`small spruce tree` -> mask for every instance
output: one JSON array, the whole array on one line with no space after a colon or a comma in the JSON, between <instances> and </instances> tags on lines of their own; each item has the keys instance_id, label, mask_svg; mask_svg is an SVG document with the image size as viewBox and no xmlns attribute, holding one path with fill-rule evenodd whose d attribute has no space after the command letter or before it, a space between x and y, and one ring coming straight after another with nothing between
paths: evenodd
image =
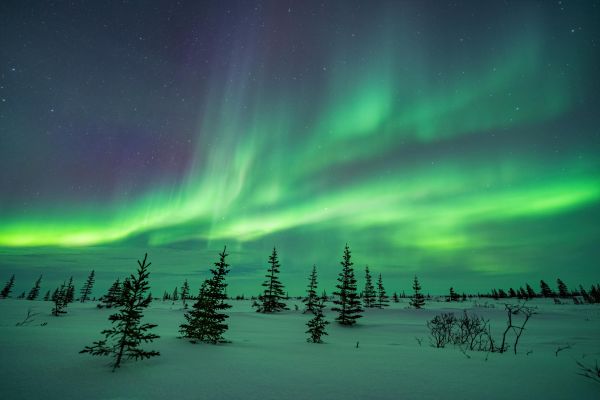
<instances>
[{"instance_id":1,"label":"small spruce tree","mask_svg":"<svg viewBox=\"0 0 600 400\"><path fill-rule=\"evenodd\" d=\"M302 300L305 304L305 308L304 313L309 312L313 313L315 304L317 303L319 299L317 293L317 274L316 265L313 265L312 271L308 279L309 280L309 284L307 288L307 296Z\"/></svg>"},{"instance_id":2,"label":"small spruce tree","mask_svg":"<svg viewBox=\"0 0 600 400\"><path fill-rule=\"evenodd\" d=\"M73 281L73 277L71 276L68 283L66 287L66 299L67 303L72 303L74 300L75 286L74 288Z\"/></svg>"},{"instance_id":3,"label":"small spruce tree","mask_svg":"<svg viewBox=\"0 0 600 400\"><path fill-rule=\"evenodd\" d=\"M334 294L335 298L334 303L338 306L331 309L340 313L335 320L342 325L351 326L355 324L357 319L362 317L360 314L363 310L357 293L356 282L352 266L351 253L347 243L344 250L343 258L341 262L342 268L338 278L337 290Z\"/></svg>"},{"instance_id":4,"label":"small spruce tree","mask_svg":"<svg viewBox=\"0 0 600 400\"><path fill-rule=\"evenodd\" d=\"M118 277L115 282L111 285L106 295L102 296L101 300L101 304L98 305L99 308L105 307L107 308L111 308L117 304L120 301L122 292L123 285L121 283Z\"/></svg>"},{"instance_id":5,"label":"small spruce tree","mask_svg":"<svg viewBox=\"0 0 600 400\"><path fill-rule=\"evenodd\" d=\"M44 296L43 299L45 301L49 301L50 299L51 293L49 289Z\"/></svg>"},{"instance_id":6,"label":"small spruce tree","mask_svg":"<svg viewBox=\"0 0 600 400\"><path fill-rule=\"evenodd\" d=\"M365 285L362 298L364 307L367 308L371 308L375 307L376 295L375 289L372 281L372 277L369 270L369 266L365 266Z\"/></svg>"},{"instance_id":7,"label":"small spruce tree","mask_svg":"<svg viewBox=\"0 0 600 400\"><path fill-rule=\"evenodd\" d=\"M280 265L278 259L276 248L274 246L272 254L269 257L269 264L268 273L264 276L268 279L261 285L265 288L263 294L258 297L260 302L257 309L258 312L267 313L279 312L288 309L286 305L282 300L286 299L286 294L284 293L283 286L279 280L279 271Z\"/></svg>"},{"instance_id":8,"label":"small spruce tree","mask_svg":"<svg viewBox=\"0 0 600 400\"><path fill-rule=\"evenodd\" d=\"M40 289L41 279L42 281L42 275L40 275L40 276L36 281L33 288L30 291L27 296L27 300L34 300L38 297Z\"/></svg>"},{"instance_id":9,"label":"small spruce tree","mask_svg":"<svg viewBox=\"0 0 600 400\"><path fill-rule=\"evenodd\" d=\"M175 287L172 294L172 299L174 302L179 300L178 287Z\"/></svg>"},{"instance_id":10,"label":"small spruce tree","mask_svg":"<svg viewBox=\"0 0 600 400\"><path fill-rule=\"evenodd\" d=\"M527 283L526 286L527 297L530 298L535 298L537 296L535 292L531 286Z\"/></svg>"},{"instance_id":11,"label":"small spruce tree","mask_svg":"<svg viewBox=\"0 0 600 400\"><path fill-rule=\"evenodd\" d=\"M189 286L187 279L186 279L183 284L181 290L181 296L182 304L184 308L187 308L187 302L189 294L190 289Z\"/></svg>"},{"instance_id":12,"label":"small spruce tree","mask_svg":"<svg viewBox=\"0 0 600 400\"><path fill-rule=\"evenodd\" d=\"M547 283L543 280L541 280L540 283L541 295L544 297L554 297L554 293Z\"/></svg>"},{"instance_id":13,"label":"small spruce tree","mask_svg":"<svg viewBox=\"0 0 600 400\"><path fill-rule=\"evenodd\" d=\"M454 301L458 301L458 296L454 290L454 288L452 287L450 287L448 301L452 302Z\"/></svg>"},{"instance_id":14,"label":"small spruce tree","mask_svg":"<svg viewBox=\"0 0 600 400\"><path fill-rule=\"evenodd\" d=\"M395 303L399 303L400 300L398 295L397 292L394 292L392 298Z\"/></svg>"},{"instance_id":15,"label":"small spruce tree","mask_svg":"<svg viewBox=\"0 0 600 400\"><path fill-rule=\"evenodd\" d=\"M13 274L9 280L5 285L0 293L0 299L8 298L13 288L15 279L15 275Z\"/></svg>"},{"instance_id":16,"label":"small spruce tree","mask_svg":"<svg viewBox=\"0 0 600 400\"><path fill-rule=\"evenodd\" d=\"M421 289L422 289L418 280L417 276L414 277L413 288L414 293L409 305L417 309L420 309L424 307L425 303L425 299L422 293L421 294Z\"/></svg>"},{"instance_id":17,"label":"small spruce tree","mask_svg":"<svg viewBox=\"0 0 600 400\"><path fill-rule=\"evenodd\" d=\"M56 289L52 297L52 300L54 304L52 311L52 315L59 316L66 313L66 309L68 304L67 298L67 294L68 286L67 287L64 282L60 287Z\"/></svg>"},{"instance_id":18,"label":"small spruce tree","mask_svg":"<svg viewBox=\"0 0 600 400\"><path fill-rule=\"evenodd\" d=\"M566 285L559 277L557 280L557 284L559 293L559 297L564 298L570 297L570 294Z\"/></svg>"},{"instance_id":19,"label":"small spruce tree","mask_svg":"<svg viewBox=\"0 0 600 400\"><path fill-rule=\"evenodd\" d=\"M95 279L95 272L96 271L92 270L89 275L85 283L80 292L80 302L84 303L88 300L89 300L94 283Z\"/></svg>"},{"instance_id":20,"label":"small spruce tree","mask_svg":"<svg viewBox=\"0 0 600 400\"><path fill-rule=\"evenodd\" d=\"M325 305L323 297L320 300L316 301L313 307L313 317L307 323L308 330L305 332L309 334L306 342L313 343L323 343L322 338L323 335L328 335L325 329L326 325L330 323L325 320L323 312Z\"/></svg>"},{"instance_id":21,"label":"small spruce tree","mask_svg":"<svg viewBox=\"0 0 600 400\"><path fill-rule=\"evenodd\" d=\"M191 310L184 315L186 322L180 325L180 331L183 337L190 339L192 343L201 342L215 344L225 342L223 335L227 330L229 326L224 322L229 316L223 312L232 306L224 302L227 300L225 276L229 273L229 266L226 262L227 253L225 248L219 255L219 261L215 263L215 268L211 269L212 277L204 281L201 286L198 298Z\"/></svg>"},{"instance_id":22,"label":"small spruce tree","mask_svg":"<svg viewBox=\"0 0 600 400\"><path fill-rule=\"evenodd\" d=\"M382 277L380 273L378 278L377 285L377 296L375 304L374 302L374 307L381 309L385 307L389 306L389 300L382 282Z\"/></svg>"},{"instance_id":23,"label":"small spruce tree","mask_svg":"<svg viewBox=\"0 0 600 400\"><path fill-rule=\"evenodd\" d=\"M151 264L147 260L147 253L142 261L138 261L137 275L132 275L123 282L122 294L118 304L120 310L109 317L114 327L102 331L105 339L94 342L91 346L87 346L79 353L88 353L92 355L113 356L112 364L113 370L120 367L123 358L138 360L161 355L158 351L141 349L140 344L150 342L160 337L148 331L158 325L142 322L143 312L150 304L152 300L150 295L146 296L149 286L148 279L149 275L148 268Z\"/></svg>"}]
</instances>

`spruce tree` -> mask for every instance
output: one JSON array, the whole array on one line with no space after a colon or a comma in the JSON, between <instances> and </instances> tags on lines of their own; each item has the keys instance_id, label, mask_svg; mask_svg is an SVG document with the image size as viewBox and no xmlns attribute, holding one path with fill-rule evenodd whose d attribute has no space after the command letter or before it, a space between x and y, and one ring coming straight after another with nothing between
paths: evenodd
<instances>
[{"instance_id":1,"label":"spruce tree","mask_svg":"<svg viewBox=\"0 0 600 400\"><path fill-rule=\"evenodd\" d=\"M74 288L73 281L73 277L71 276L68 283L66 287L66 296L65 298L67 303L72 303L74 300L75 286Z\"/></svg>"},{"instance_id":2,"label":"spruce tree","mask_svg":"<svg viewBox=\"0 0 600 400\"><path fill-rule=\"evenodd\" d=\"M339 275L336 287L338 291L334 293L335 298L334 302L338 307L332 308L332 311L336 311L340 313L336 319L341 325L351 326L355 324L357 319L362 317L360 314L363 310L357 293L356 282L352 265L350 249L346 243L343 256L343 260L339 263L342 265L342 270Z\"/></svg>"},{"instance_id":3,"label":"spruce tree","mask_svg":"<svg viewBox=\"0 0 600 400\"><path fill-rule=\"evenodd\" d=\"M394 292L392 298L395 303L399 303L400 300L398 295L397 292Z\"/></svg>"},{"instance_id":4,"label":"spruce tree","mask_svg":"<svg viewBox=\"0 0 600 400\"><path fill-rule=\"evenodd\" d=\"M56 289L54 295L53 293L52 299L54 306L52 310L52 315L59 316L66 313L65 309L68 305L67 296L68 287L63 283L60 287Z\"/></svg>"},{"instance_id":5,"label":"spruce tree","mask_svg":"<svg viewBox=\"0 0 600 400\"><path fill-rule=\"evenodd\" d=\"M178 287L175 287L172 294L172 299L173 301L177 301L179 300Z\"/></svg>"},{"instance_id":6,"label":"spruce tree","mask_svg":"<svg viewBox=\"0 0 600 400\"><path fill-rule=\"evenodd\" d=\"M382 277L380 272L378 279L377 286L377 297L374 306L380 309L389 306L389 298L387 295L382 282Z\"/></svg>"},{"instance_id":7,"label":"spruce tree","mask_svg":"<svg viewBox=\"0 0 600 400\"><path fill-rule=\"evenodd\" d=\"M527 283L526 285L527 297L530 298L535 298L537 296L535 292L531 286Z\"/></svg>"},{"instance_id":8,"label":"spruce tree","mask_svg":"<svg viewBox=\"0 0 600 400\"><path fill-rule=\"evenodd\" d=\"M547 283L543 280L541 280L540 283L541 295L544 297L554 297L554 293Z\"/></svg>"},{"instance_id":9,"label":"spruce tree","mask_svg":"<svg viewBox=\"0 0 600 400\"><path fill-rule=\"evenodd\" d=\"M456 301L458 300L458 296L454 290L454 288L450 286L449 295L448 301L453 302L451 301Z\"/></svg>"},{"instance_id":10,"label":"spruce tree","mask_svg":"<svg viewBox=\"0 0 600 400\"><path fill-rule=\"evenodd\" d=\"M564 298L570 297L570 295L567 287L565 283L559 278L557 280L557 284L559 293L559 297Z\"/></svg>"},{"instance_id":11,"label":"spruce tree","mask_svg":"<svg viewBox=\"0 0 600 400\"><path fill-rule=\"evenodd\" d=\"M419 282L417 276L414 277L413 287L414 293L409 305L417 309L423 308L425 304L425 299L422 293L421 292L421 287Z\"/></svg>"},{"instance_id":12,"label":"spruce tree","mask_svg":"<svg viewBox=\"0 0 600 400\"><path fill-rule=\"evenodd\" d=\"M148 358L160 355L158 351L146 351L139 346L143 343L151 342L160 336L147 331L157 326L156 324L142 323L143 312L150 304L152 300L150 295L146 296L149 286L148 279L149 275L148 268L152 263L147 263L147 253L142 261L138 261L137 275L132 275L124 281L120 300L118 304L120 311L108 317L114 326L101 332L106 338L95 342L91 346L87 346L79 353L88 353L92 355L113 356L113 371L120 366L123 358L136 360Z\"/></svg>"},{"instance_id":13,"label":"spruce tree","mask_svg":"<svg viewBox=\"0 0 600 400\"><path fill-rule=\"evenodd\" d=\"M102 296L101 301L102 304L97 305L100 308L104 307L111 308L119 302L121 298L122 290L123 285L120 283L120 279L118 277L115 282L111 286L108 291L106 295Z\"/></svg>"},{"instance_id":14,"label":"spruce tree","mask_svg":"<svg viewBox=\"0 0 600 400\"><path fill-rule=\"evenodd\" d=\"M91 293L95 280L95 272L96 271L92 270L80 292L80 301L83 303L89 300Z\"/></svg>"},{"instance_id":15,"label":"spruce tree","mask_svg":"<svg viewBox=\"0 0 600 400\"><path fill-rule=\"evenodd\" d=\"M50 300L50 296L51 296L50 290L48 290L44 296L43 300L45 301L49 301Z\"/></svg>"},{"instance_id":16,"label":"spruce tree","mask_svg":"<svg viewBox=\"0 0 600 400\"><path fill-rule=\"evenodd\" d=\"M9 280L5 285L0 293L0 299L8 298L13 288L15 279L15 275L13 274Z\"/></svg>"},{"instance_id":17,"label":"spruce tree","mask_svg":"<svg viewBox=\"0 0 600 400\"><path fill-rule=\"evenodd\" d=\"M181 294L182 306L183 304L184 308L187 308L187 302L186 302L188 298L190 289L189 286L187 279L186 279L183 284L181 290Z\"/></svg>"},{"instance_id":18,"label":"spruce tree","mask_svg":"<svg viewBox=\"0 0 600 400\"><path fill-rule=\"evenodd\" d=\"M326 325L330 323L324 319L323 310L325 306L324 299L322 298L316 301L313 305L312 312L314 316L307 323L308 330L304 333L309 333L309 337L307 338L307 342L314 343L323 343L322 338L323 335L328 335L325 329Z\"/></svg>"},{"instance_id":19,"label":"spruce tree","mask_svg":"<svg viewBox=\"0 0 600 400\"><path fill-rule=\"evenodd\" d=\"M183 337L190 339L192 343L201 342L215 344L225 342L223 335L227 330L229 326L224 322L229 316L223 312L232 306L224 302L227 300L225 276L229 273L229 266L226 262L227 253L225 248L219 255L219 261L215 263L215 268L211 269L212 277L204 281L201 286L197 300L190 311L185 314L186 323L180 324L180 331Z\"/></svg>"},{"instance_id":20,"label":"spruce tree","mask_svg":"<svg viewBox=\"0 0 600 400\"><path fill-rule=\"evenodd\" d=\"M372 282L372 278L368 266L365 266L365 285L362 298L363 298L363 304L365 308L371 308L375 306L376 295L374 286Z\"/></svg>"},{"instance_id":21,"label":"spruce tree","mask_svg":"<svg viewBox=\"0 0 600 400\"><path fill-rule=\"evenodd\" d=\"M274 246L272 254L269 257L269 266L266 277L268 279L261 285L265 288L263 294L258 297L260 302L257 310L258 312L267 313L279 312L288 309L285 303L280 300L287 298L283 290L283 286L279 280L279 271L280 265L277 256L276 248Z\"/></svg>"},{"instance_id":22,"label":"spruce tree","mask_svg":"<svg viewBox=\"0 0 600 400\"><path fill-rule=\"evenodd\" d=\"M30 291L27 296L27 300L34 300L38 297L40 289L41 279L42 281L42 275L40 275L40 276L36 281L33 288Z\"/></svg>"},{"instance_id":23,"label":"spruce tree","mask_svg":"<svg viewBox=\"0 0 600 400\"><path fill-rule=\"evenodd\" d=\"M509 287L509 291L508 296L511 298L517 297L517 294L515 290L511 287L510 289Z\"/></svg>"},{"instance_id":24,"label":"spruce tree","mask_svg":"<svg viewBox=\"0 0 600 400\"><path fill-rule=\"evenodd\" d=\"M317 274L316 265L313 265L312 271L308 279L309 280L309 284L307 288L307 296L302 300L306 307L303 313L310 312L314 312L314 307L319 299L317 293Z\"/></svg>"}]
</instances>

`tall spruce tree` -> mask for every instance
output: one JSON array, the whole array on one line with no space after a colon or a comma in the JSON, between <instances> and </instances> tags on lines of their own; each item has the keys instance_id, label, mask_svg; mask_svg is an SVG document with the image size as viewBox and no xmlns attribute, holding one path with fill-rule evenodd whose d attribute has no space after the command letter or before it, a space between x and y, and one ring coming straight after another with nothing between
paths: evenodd
<instances>
[{"instance_id":1,"label":"tall spruce tree","mask_svg":"<svg viewBox=\"0 0 600 400\"><path fill-rule=\"evenodd\" d=\"M317 274L316 265L313 265L312 271L308 279L309 280L309 284L307 288L307 296L302 300L305 304L305 308L304 313L309 312L314 312L314 308L319 299L317 292Z\"/></svg>"},{"instance_id":2,"label":"tall spruce tree","mask_svg":"<svg viewBox=\"0 0 600 400\"><path fill-rule=\"evenodd\" d=\"M91 293L95 280L95 272L96 271L92 270L89 275L85 283L80 292L80 302L84 303L85 302L90 298Z\"/></svg>"},{"instance_id":3,"label":"tall spruce tree","mask_svg":"<svg viewBox=\"0 0 600 400\"><path fill-rule=\"evenodd\" d=\"M313 317L307 323L308 331L304 332L309 334L307 341L311 343L323 343L322 338L323 335L328 335L325 329L327 324L330 324L325 319L323 312L325 306L324 299L322 298L314 303L312 309Z\"/></svg>"},{"instance_id":4,"label":"tall spruce tree","mask_svg":"<svg viewBox=\"0 0 600 400\"><path fill-rule=\"evenodd\" d=\"M71 303L74 301L74 297L75 289L73 282L73 277L71 276L68 283L66 287L66 299L67 303Z\"/></svg>"},{"instance_id":5,"label":"tall spruce tree","mask_svg":"<svg viewBox=\"0 0 600 400\"><path fill-rule=\"evenodd\" d=\"M375 289L372 281L372 277L369 270L369 266L365 266L365 285L362 298L364 307L367 308L371 308L375 306L376 296Z\"/></svg>"},{"instance_id":6,"label":"tall spruce tree","mask_svg":"<svg viewBox=\"0 0 600 400\"><path fill-rule=\"evenodd\" d=\"M564 298L570 297L570 294L566 285L559 277L557 280L557 284L559 297Z\"/></svg>"},{"instance_id":7,"label":"tall spruce tree","mask_svg":"<svg viewBox=\"0 0 600 400\"><path fill-rule=\"evenodd\" d=\"M541 280L540 283L541 295L544 297L554 297L554 293L547 283L543 280Z\"/></svg>"},{"instance_id":8,"label":"tall spruce tree","mask_svg":"<svg viewBox=\"0 0 600 400\"><path fill-rule=\"evenodd\" d=\"M331 309L340 313L335 320L342 325L351 326L355 324L357 319L363 317L359 314L363 311L357 292L356 283L351 258L351 253L347 243L344 250L343 258L341 262L342 268L338 278L337 290L334 294L335 298L334 303L338 306Z\"/></svg>"},{"instance_id":9,"label":"tall spruce tree","mask_svg":"<svg viewBox=\"0 0 600 400\"><path fill-rule=\"evenodd\" d=\"M190 290L189 285L187 279L186 279L183 284L181 290L181 294L182 306L183 304L184 308L187 308L187 301L189 296L189 292Z\"/></svg>"},{"instance_id":10,"label":"tall spruce tree","mask_svg":"<svg viewBox=\"0 0 600 400\"><path fill-rule=\"evenodd\" d=\"M14 273L9 280L5 285L0 293L0 299L8 298L14 286L15 277Z\"/></svg>"},{"instance_id":11,"label":"tall spruce tree","mask_svg":"<svg viewBox=\"0 0 600 400\"><path fill-rule=\"evenodd\" d=\"M145 294L149 289L148 279L149 275L148 268L152 264L147 261L147 253L142 261L138 261L137 275L132 275L124 281L120 300L118 304L120 311L108 317L114 326L101 332L106 338L95 342L91 346L87 346L79 353L88 353L92 355L113 356L112 364L113 370L120 367L123 358L136 360L148 358L160 355L158 351L147 351L140 347L142 343L151 342L160 336L149 332L157 324L142 323L143 312L150 304L152 300L151 296Z\"/></svg>"},{"instance_id":12,"label":"tall spruce tree","mask_svg":"<svg viewBox=\"0 0 600 400\"><path fill-rule=\"evenodd\" d=\"M229 326L224 322L229 316L223 312L232 306L224 302L228 299L227 298L225 278L229 271L229 266L226 262L226 246L219 255L219 261L215 263L215 268L211 269L212 277L204 281L199 292L198 298L191 310L184 315L186 322L180 325L180 331L183 337L190 339L192 343L201 342L215 344L225 342L223 335L227 330Z\"/></svg>"},{"instance_id":13,"label":"tall spruce tree","mask_svg":"<svg viewBox=\"0 0 600 400\"><path fill-rule=\"evenodd\" d=\"M421 292L421 286L418 280L417 276L414 277L413 285L413 289L414 293L409 305L417 309L423 308L425 304L425 299L422 293Z\"/></svg>"},{"instance_id":14,"label":"tall spruce tree","mask_svg":"<svg viewBox=\"0 0 600 400\"><path fill-rule=\"evenodd\" d=\"M52 315L59 316L66 313L66 309L68 304L67 297L67 290L68 288L64 282L60 287L56 289L52 297L52 300L54 304L52 311Z\"/></svg>"},{"instance_id":15,"label":"tall spruce tree","mask_svg":"<svg viewBox=\"0 0 600 400\"><path fill-rule=\"evenodd\" d=\"M268 260L269 266L266 277L268 279L261 285L265 288L262 295L259 296L259 304L257 310L258 312L267 313L279 312L288 309L286 305L282 300L286 298L283 288L283 286L279 280L279 270L280 266L278 260L276 248L274 246L273 251Z\"/></svg>"},{"instance_id":16,"label":"tall spruce tree","mask_svg":"<svg viewBox=\"0 0 600 400\"><path fill-rule=\"evenodd\" d=\"M386 293L385 289L382 282L382 277L381 272L378 277L377 286L377 296L376 301L374 305L374 307L381 309L385 307L389 306L389 298Z\"/></svg>"},{"instance_id":17,"label":"tall spruce tree","mask_svg":"<svg viewBox=\"0 0 600 400\"><path fill-rule=\"evenodd\" d=\"M27 296L27 300L34 300L39 296L40 286L42 278L42 275L40 275L40 276L36 281L33 287L30 291Z\"/></svg>"}]
</instances>

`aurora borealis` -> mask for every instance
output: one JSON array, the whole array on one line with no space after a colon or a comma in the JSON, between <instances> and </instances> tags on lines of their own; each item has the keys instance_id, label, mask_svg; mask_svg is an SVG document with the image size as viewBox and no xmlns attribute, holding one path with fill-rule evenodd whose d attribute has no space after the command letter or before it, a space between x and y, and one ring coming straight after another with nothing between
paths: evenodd
<instances>
[{"instance_id":1,"label":"aurora borealis","mask_svg":"<svg viewBox=\"0 0 600 400\"><path fill-rule=\"evenodd\" d=\"M0 7L0 251L0 274L8 276L16 269L32 274L59 266L63 270L96 268L109 279L147 249L160 278L171 283L204 270L224 243L232 252L232 288L250 293L258 285L271 247L278 246L282 261L282 278L291 291L300 291L314 262L325 280L334 280L344 243L350 243L356 263L382 272L391 290L409 289L412 274L423 276L426 289L442 291L451 283L464 291L497 286L561 277L570 284L599 279L600 233L600 80L599 76L600 10L599 2L406 2L397 1L133 2L30 3L5 1Z\"/></svg>"}]
</instances>

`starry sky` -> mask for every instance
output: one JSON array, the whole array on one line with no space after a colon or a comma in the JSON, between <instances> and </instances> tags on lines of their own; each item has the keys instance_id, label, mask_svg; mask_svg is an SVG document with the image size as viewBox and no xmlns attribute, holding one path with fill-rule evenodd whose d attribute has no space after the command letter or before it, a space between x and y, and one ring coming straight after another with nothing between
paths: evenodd
<instances>
[{"instance_id":1,"label":"starry sky","mask_svg":"<svg viewBox=\"0 0 600 400\"><path fill-rule=\"evenodd\" d=\"M357 267L382 273L389 290L409 290L413 274L420 275L425 291L444 292L451 284L459 291L474 291L561 278L571 285L600 280L600 116L600 3L596 1L278 1L170 1L50 2L2 1L0 10L0 281L14 273L26 280L42 272L51 283L72 274L81 280L92 267L105 284L135 267L134 260L149 251L157 288L202 277L225 243L230 250L232 292L257 293L271 248L280 250L283 282L292 293L301 293L313 263L318 266L323 289L332 290L345 242L349 243Z\"/></svg>"}]
</instances>

